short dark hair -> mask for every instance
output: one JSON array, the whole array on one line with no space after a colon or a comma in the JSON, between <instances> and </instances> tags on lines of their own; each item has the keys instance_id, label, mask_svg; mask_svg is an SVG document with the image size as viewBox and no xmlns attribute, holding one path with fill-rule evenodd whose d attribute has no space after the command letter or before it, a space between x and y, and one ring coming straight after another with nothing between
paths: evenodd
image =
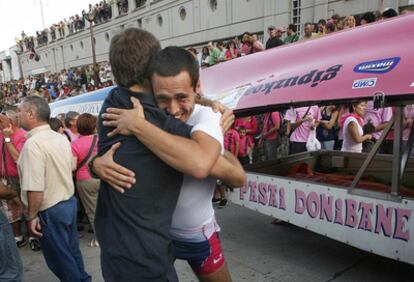
<instances>
[{"instance_id":1,"label":"short dark hair","mask_svg":"<svg viewBox=\"0 0 414 282\"><path fill-rule=\"evenodd\" d=\"M337 20L340 18L339 14L334 14L330 17L332 18L330 19Z\"/></svg>"},{"instance_id":2,"label":"short dark hair","mask_svg":"<svg viewBox=\"0 0 414 282\"><path fill-rule=\"evenodd\" d=\"M160 42L150 33L141 29L135 28L128 28L113 37L110 44L109 57L113 75L118 85L124 87L128 88L134 85L139 85L147 88L151 88L150 79L147 71L151 57L157 53L160 49Z\"/></svg>"},{"instance_id":3,"label":"short dark hair","mask_svg":"<svg viewBox=\"0 0 414 282\"><path fill-rule=\"evenodd\" d=\"M52 130L56 131L56 132L61 128L63 128L63 124L61 120L57 118L50 118L49 123L50 126Z\"/></svg>"},{"instance_id":4,"label":"short dark hair","mask_svg":"<svg viewBox=\"0 0 414 282\"><path fill-rule=\"evenodd\" d=\"M326 25L326 20L322 19L321 19L317 22L319 23L317 24Z\"/></svg>"},{"instance_id":5,"label":"short dark hair","mask_svg":"<svg viewBox=\"0 0 414 282\"><path fill-rule=\"evenodd\" d=\"M191 53L184 49L179 47L174 46L170 46L162 50L152 58L149 68L149 74L151 78L155 74L165 77L175 76L184 71L188 72L191 80L191 84L195 90L199 77L199 66L198 62Z\"/></svg>"},{"instance_id":6,"label":"short dark hair","mask_svg":"<svg viewBox=\"0 0 414 282\"><path fill-rule=\"evenodd\" d=\"M335 32L336 28L335 24L332 22L328 22L326 25L326 30L329 30L331 32Z\"/></svg>"},{"instance_id":7,"label":"short dark hair","mask_svg":"<svg viewBox=\"0 0 414 282\"><path fill-rule=\"evenodd\" d=\"M398 16L398 14L394 9L390 8L386 10L382 13L382 17L385 18L390 18Z\"/></svg>"},{"instance_id":8,"label":"short dark hair","mask_svg":"<svg viewBox=\"0 0 414 282\"><path fill-rule=\"evenodd\" d=\"M85 136L91 135L94 134L97 126L97 117L96 117L91 114L87 113L83 113L78 117L77 124L77 128L80 135Z\"/></svg>"},{"instance_id":9,"label":"short dark hair","mask_svg":"<svg viewBox=\"0 0 414 282\"><path fill-rule=\"evenodd\" d=\"M51 111L49 106L45 99L38 96L28 96L23 99L22 105L23 104L28 104L29 107L35 111L37 121L48 122L49 122Z\"/></svg>"},{"instance_id":10,"label":"short dark hair","mask_svg":"<svg viewBox=\"0 0 414 282\"><path fill-rule=\"evenodd\" d=\"M362 15L361 20L365 20L367 23L371 23L376 21L376 17L374 13L372 12L366 12L366 13Z\"/></svg>"},{"instance_id":11,"label":"short dark hair","mask_svg":"<svg viewBox=\"0 0 414 282\"><path fill-rule=\"evenodd\" d=\"M71 125L71 121L75 119L76 117L80 115L78 112L72 111L68 111L70 112L67 112L64 119L64 123L66 127L70 127Z\"/></svg>"},{"instance_id":12,"label":"short dark hair","mask_svg":"<svg viewBox=\"0 0 414 282\"><path fill-rule=\"evenodd\" d=\"M288 29L292 30L293 32L297 32L297 28L296 25L292 24L289 24Z\"/></svg>"}]
</instances>

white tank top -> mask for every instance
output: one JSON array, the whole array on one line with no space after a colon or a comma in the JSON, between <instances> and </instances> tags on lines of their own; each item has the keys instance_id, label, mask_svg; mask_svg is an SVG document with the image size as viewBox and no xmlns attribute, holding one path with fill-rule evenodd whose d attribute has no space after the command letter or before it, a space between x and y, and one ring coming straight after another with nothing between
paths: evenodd
<instances>
[{"instance_id":1,"label":"white tank top","mask_svg":"<svg viewBox=\"0 0 414 282\"><path fill-rule=\"evenodd\" d=\"M358 129L358 133L361 137L363 134L363 129L355 117L350 116L345 120L343 128L343 144L341 150L341 151L358 152L362 152L362 147L363 149L362 143L356 143L353 139L348 129L349 123L354 122L357 126Z\"/></svg>"}]
</instances>

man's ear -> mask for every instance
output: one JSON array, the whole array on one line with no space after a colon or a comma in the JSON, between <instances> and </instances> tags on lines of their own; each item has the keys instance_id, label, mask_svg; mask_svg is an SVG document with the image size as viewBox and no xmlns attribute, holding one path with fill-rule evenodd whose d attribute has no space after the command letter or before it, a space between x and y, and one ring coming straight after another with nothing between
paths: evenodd
<instances>
[{"instance_id":1,"label":"man's ear","mask_svg":"<svg viewBox=\"0 0 414 282\"><path fill-rule=\"evenodd\" d=\"M196 96L201 97L201 82L199 78L196 84L195 89Z\"/></svg>"}]
</instances>

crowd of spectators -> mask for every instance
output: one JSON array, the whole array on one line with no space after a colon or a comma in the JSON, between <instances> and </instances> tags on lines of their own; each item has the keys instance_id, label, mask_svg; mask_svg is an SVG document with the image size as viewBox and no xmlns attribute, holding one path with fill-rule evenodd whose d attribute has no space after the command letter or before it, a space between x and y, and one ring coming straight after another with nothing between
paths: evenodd
<instances>
[{"instance_id":1,"label":"crowd of spectators","mask_svg":"<svg viewBox=\"0 0 414 282\"><path fill-rule=\"evenodd\" d=\"M376 141L387 123L392 118L393 108L380 109L376 110L371 102L363 102L362 104L321 106L315 105L308 107L298 108L283 112L275 112L256 116L241 118L236 121L233 129L227 133L227 138L238 144L230 144L228 149L234 152L242 163L246 164L258 160L269 160L289 154L302 152L307 150L306 144L312 131L323 149L334 149L348 151L368 152ZM193 48L188 48L198 59L202 68L208 67L237 58L298 41L313 40L331 33L393 17L399 14L393 9L386 9L383 13L375 12L369 12L356 16L340 16L336 14L328 19L322 19L315 23L308 22L303 25L303 35L299 36L296 25L290 24L287 28L270 25L267 30L268 38L265 44L259 41L257 35L246 32L239 37L226 41L210 42L202 48L200 54ZM405 111L405 124L406 128L411 126L414 117L414 113L409 106ZM388 145L381 146L381 153L392 153L392 147L387 140ZM357 126L353 127L349 118L353 119L358 121ZM355 134L351 134L350 130L357 130Z\"/></svg>"},{"instance_id":2,"label":"crowd of spectators","mask_svg":"<svg viewBox=\"0 0 414 282\"><path fill-rule=\"evenodd\" d=\"M128 0L117 0L116 3L120 15L125 14L128 12Z\"/></svg>"},{"instance_id":3,"label":"crowd of spectators","mask_svg":"<svg viewBox=\"0 0 414 282\"><path fill-rule=\"evenodd\" d=\"M43 97L49 102L63 99L106 87L112 85L113 83L111 68L108 62L103 62L98 65L98 70L95 72L92 65L75 68L65 69L58 73L52 74L33 75L28 77L24 80L11 81L3 84L0 83L0 105L14 105L19 103L26 96L34 95Z\"/></svg>"},{"instance_id":4,"label":"crowd of spectators","mask_svg":"<svg viewBox=\"0 0 414 282\"><path fill-rule=\"evenodd\" d=\"M333 32L351 28L387 18L399 15L394 9L388 8L382 14L378 11L374 12L368 12L361 15L357 15L341 16L335 13L330 19L321 19L316 23L307 22L303 26L303 35L298 34L297 26L293 24L288 25L288 27L277 27L270 25L267 30L268 36L268 40L264 45L258 38L259 34L247 32L243 33L242 35L226 41L208 42L207 46L203 46L200 53L193 47L187 48L197 57L202 68L212 66L219 63L272 48L287 44L305 40L315 39ZM408 9L401 13L411 13Z\"/></svg>"},{"instance_id":5,"label":"crowd of spectators","mask_svg":"<svg viewBox=\"0 0 414 282\"><path fill-rule=\"evenodd\" d=\"M37 41L38 46L42 46L48 43L49 39L48 35L50 34L51 42L66 36L65 30L67 29L69 35L84 30L86 26L86 22L88 21L88 15L91 15L91 19L93 19L93 24L99 24L108 21L112 16L111 1L104 0L94 5L90 4L88 10L84 10L79 14L69 17L69 19L64 19L58 23L53 24L48 28L36 32L36 36L27 36L23 30L21 35L21 39L16 39L16 44L20 47L20 51L23 52L24 48L28 51L34 50L34 42ZM117 4L120 12L128 12L128 0L117 0Z\"/></svg>"},{"instance_id":6,"label":"crowd of spectators","mask_svg":"<svg viewBox=\"0 0 414 282\"><path fill-rule=\"evenodd\" d=\"M243 165L251 163L256 160L273 160L285 155L299 153L309 150L308 144L313 135L323 149L361 152L370 150L392 118L394 109L392 107L376 109L372 102L360 101L356 103L324 106L318 105L290 109L285 112L272 112L262 115L237 118L233 126L224 136L224 144L227 150L236 156ZM202 48L200 55L195 48L187 49L198 57L201 67L208 67L244 56L300 41L317 39L330 33L352 28L386 18L397 16L397 12L391 8L379 15L373 12L367 12L359 17L353 16L342 17L335 15L326 20L322 19L315 23L305 23L302 37L299 35L295 25L291 24L286 28L270 25L267 30L269 37L265 44L260 41L257 34L246 32L239 37L226 41L210 42ZM67 98L112 85L113 81L111 68L108 62L104 62L99 65L99 70L94 69L92 65L62 70L60 73L29 76L23 81L13 81L0 85L0 104L13 106L27 96L39 96L50 102ZM86 173L85 164L77 159L80 155L88 155L91 149L96 150L96 118L89 114L81 114L70 112L63 117L63 123L56 119L52 120L57 122L56 131L60 131L66 135L72 143L71 145L75 166L77 187L88 184L91 178L88 172L85 179L79 169L82 167ZM408 139L409 131L414 121L414 106L406 106L404 110L404 124L403 145ZM95 203L88 207L86 202L88 195L79 194L91 224L94 220ZM390 135L381 147L381 153L392 153L394 137ZM84 12L82 18L75 16L72 20L74 33L84 27ZM6 120L7 111L0 122L7 123L7 130L13 126L17 129L17 123L9 125L14 119ZM88 143L80 154L80 147L79 136L88 138ZM23 246L23 234L15 234L16 245ZM226 200L219 190L216 198L221 200L220 206L225 206ZM120 8L129 9L123 6L125 1L116 1ZM92 240L91 246L99 246L96 240ZM55 26L53 32L59 31L59 26ZM100 181L92 183L97 187ZM39 32L37 39L42 36Z\"/></svg>"}]
</instances>

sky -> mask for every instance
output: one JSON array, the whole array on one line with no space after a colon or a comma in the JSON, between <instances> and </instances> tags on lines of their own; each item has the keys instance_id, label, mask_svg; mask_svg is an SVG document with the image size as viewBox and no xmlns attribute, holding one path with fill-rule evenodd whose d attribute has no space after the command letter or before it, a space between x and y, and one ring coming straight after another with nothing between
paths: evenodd
<instances>
[{"instance_id":1,"label":"sky","mask_svg":"<svg viewBox=\"0 0 414 282\"><path fill-rule=\"evenodd\" d=\"M35 35L37 30L42 30L43 28L41 13L40 1L43 5L45 27L50 27L51 25L76 14L80 14L83 9L87 10L90 3L94 4L100 1L98 0L23 0L0 0L0 52L15 45L15 37L20 38L23 30L25 31L26 35Z\"/></svg>"}]
</instances>

